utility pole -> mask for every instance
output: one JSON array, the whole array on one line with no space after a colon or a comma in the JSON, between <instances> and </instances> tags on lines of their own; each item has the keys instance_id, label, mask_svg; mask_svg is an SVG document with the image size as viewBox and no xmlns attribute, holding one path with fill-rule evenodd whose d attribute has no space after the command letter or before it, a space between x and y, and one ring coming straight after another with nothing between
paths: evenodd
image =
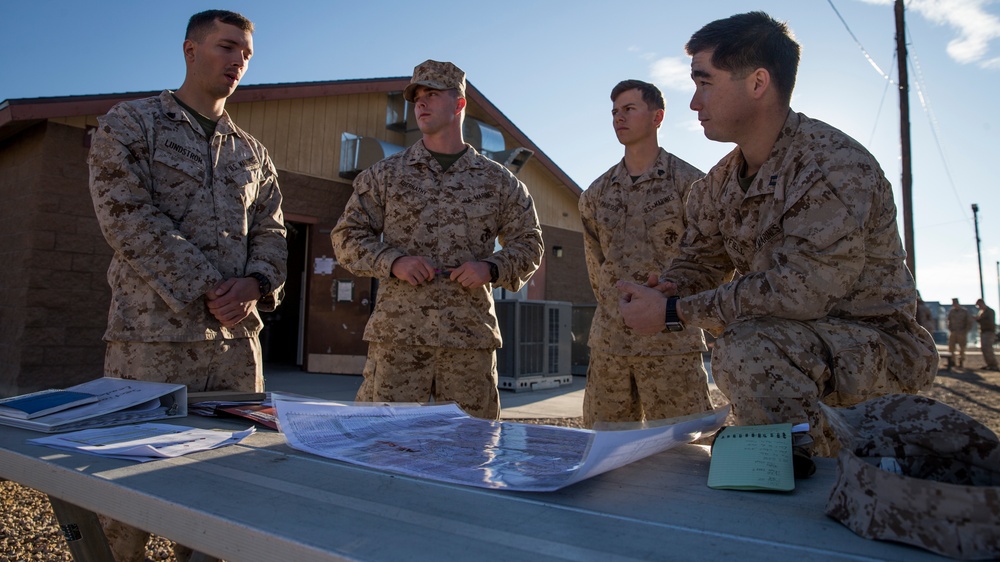
<instances>
[{"instance_id":1,"label":"utility pole","mask_svg":"<svg viewBox=\"0 0 1000 562\"><path fill-rule=\"evenodd\" d=\"M912 187L910 131L908 94L907 51L905 37L904 4L903 0L895 0L895 10L898 76L900 101L899 105L900 110L901 159L902 173L901 186L903 202L903 218L904 244L906 255L906 264L909 268L916 283L916 274L913 224L912 219Z\"/></svg>"},{"instance_id":2,"label":"utility pole","mask_svg":"<svg viewBox=\"0 0 1000 562\"><path fill-rule=\"evenodd\" d=\"M977 204L974 203L971 205L974 216L974 220L976 240L979 270L979 274L981 293L981 298L985 303L985 296L983 279L982 260L980 248L980 239L978 225L978 211L979 209Z\"/></svg>"}]
</instances>

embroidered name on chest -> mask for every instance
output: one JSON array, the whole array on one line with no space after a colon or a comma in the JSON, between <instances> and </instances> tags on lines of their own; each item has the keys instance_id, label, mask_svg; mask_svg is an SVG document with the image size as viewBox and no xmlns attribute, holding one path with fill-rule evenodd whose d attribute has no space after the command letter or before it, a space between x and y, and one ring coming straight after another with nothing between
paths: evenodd
<instances>
[{"instance_id":1,"label":"embroidered name on chest","mask_svg":"<svg viewBox=\"0 0 1000 562\"><path fill-rule=\"evenodd\" d=\"M193 160L201 164L204 163L203 157L197 153L172 141L168 140L164 142L164 146L172 151L181 155L189 160Z\"/></svg>"}]
</instances>

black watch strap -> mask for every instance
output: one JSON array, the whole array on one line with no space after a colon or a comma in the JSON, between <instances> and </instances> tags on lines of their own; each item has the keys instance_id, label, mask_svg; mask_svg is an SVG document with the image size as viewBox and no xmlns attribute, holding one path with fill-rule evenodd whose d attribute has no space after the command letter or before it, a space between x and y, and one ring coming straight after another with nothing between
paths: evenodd
<instances>
[{"instance_id":1,"label":"black watch strap","mask_svg":"<svg viewBox=\"0 0 1000 562\"><path fill-rule=\"evenodd\" d=\"M248 273L248 277L251 277L258 281L259 290L262 298L271 293L271 285L270 281L266 276L261 273L257 272Z\"/></svg>"},{"instance_id":2,"label":"black watch strap","mask_svg":"<svg viewBox=\"0 0 1000 562\"><path fill-rule=\"evenodd\" d=\"M665 327L667 331L672 332L681 331L685 329L684 325L679 318L676 307L679 297L673 296L667 298L665 314Z\"/></svg>"},{"instance_id":3,"label":"black watch strap","mask_svg":"<svg viewBox=\"0 0 1000 562\"><path fill-rule=\"evenodd\" d=\"M499 277L499 271L498 267L495 263L491 262L485 262L489 265L490 275L490 283L496 283Z\"/></svg>"}]
</instances>

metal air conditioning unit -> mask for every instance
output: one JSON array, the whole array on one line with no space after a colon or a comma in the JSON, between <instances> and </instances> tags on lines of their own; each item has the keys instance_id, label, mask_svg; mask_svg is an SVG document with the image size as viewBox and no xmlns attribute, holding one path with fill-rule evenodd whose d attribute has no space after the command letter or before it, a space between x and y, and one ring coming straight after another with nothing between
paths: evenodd
<instances>
[{"instance_id":1,"label":"metal air conditioning unit","mask_svg":"<svg viewBox=\"0 0 1000 562\"><path fill-rule=\"evenodd\" d=\"M571 347L572 337L571 327L572 313L572 304L568 302L550 301L498 300L495 304L500 329L503 340L503 347L497 350L498 372L499 377L498 388L517 392L550 388L572 383Z\"/></svg>"},{"instance_id":2,"label":"metal air conditioning unit","mask_svg":"<svg viewBox=\"0 0 1000 562\"><path fill-rule=\"evenodd\" d=\"M517 147L512 149L495 152L484 151L483 154L508 168L515 175L519 173L521 169L533 155L535 151L522 147Z\"/></svg>"},{"instance_id":3,"label":"metal air conditioning unit","mask_svg":"<svg viewBox=\"0 0 1000 562\"><path fill-rule=\"evenodd\" d=\"M387 95L386 128L393 131L406 133L418 130L415 118L412 104L404 99L401 92L392 92Z\"/></svg>"},{"instance_id":4,"label":"metal air conditioning unit","mask_svg":"<svg viewBox=\"0 0 1000 562\"><path fill-rule=\"evenodd\" d=\"M483 153L503 151L505 148L505 141L503 135L499 129L474 118L467 117L463 122L462 132L464 140L478 151Z\"/></svg>"},{"instance_id":5,"label":"metal air conditioning unit","mask_svg":"<svg viewBox=\"0 0 1000 562\"><path fill-rule=\"evenodd\" d=\"M386 157L404 150L404 147L396 145L370 137L359 136L343 132L341 140L341 154L339 176L348 179L353 179L363 170Z\"/></svg>"}]
</instances>

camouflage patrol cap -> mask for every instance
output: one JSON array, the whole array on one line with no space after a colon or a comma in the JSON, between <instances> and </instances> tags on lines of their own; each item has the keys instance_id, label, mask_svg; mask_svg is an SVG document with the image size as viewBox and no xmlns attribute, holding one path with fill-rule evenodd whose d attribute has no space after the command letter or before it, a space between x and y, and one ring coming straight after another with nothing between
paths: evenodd
<instances>
[{"instance_id":1,"label":"camouflage patrol cap","mask_svg":"<svg viewBox=\"0 0 1000 562\"><path fill-rule=\"evenodd\" d=\"M895 394L874 399L849 408L822 407L829 423L843 445L838 457L838 478L827 504L826 513L862 537L905 543L958 559L994 559L1000 557L1000 457L1000 439L990 430L972 418L944 404L917 395Z\"/></svg>"},{"instance_id":2,"label":"camouflage patrol cap","mask_svg":"<svg viewBox=\"0 0 1000 562\"><path fill-rule=\"evenodd\" d=\"M411 81L404 90L403 95L404 99L410 102L414 101L414 97L417 87L422 85L432 89L441 90L457 89L460 97L465 97L466 82L465 72L450 62L443 62L428 60L415 67Z\"/></svg>"}]
</instances>

